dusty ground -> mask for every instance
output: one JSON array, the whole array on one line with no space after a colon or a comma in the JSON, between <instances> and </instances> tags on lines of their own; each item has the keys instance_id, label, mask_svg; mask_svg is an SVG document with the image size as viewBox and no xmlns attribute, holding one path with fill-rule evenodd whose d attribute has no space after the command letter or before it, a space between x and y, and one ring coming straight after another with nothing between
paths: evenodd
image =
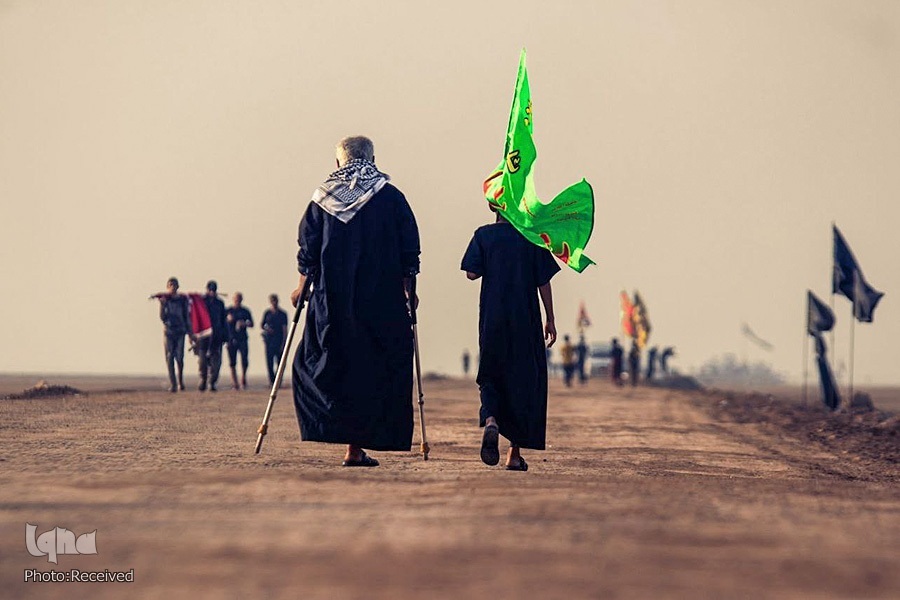
<instances>
[{"instance_id":1,"label":"dusty ground","mask_svg":"<svg viewBox=\"0 0 900 600\"><path fill-rule=\"evenodd\" d=\"M169 394L153 390L154 383L130 386L111 381L107 387L139 390L60 398L0 401L0 592L3 597L200 598L516 598L900 598L900 478L895 455L863 455L840 438L818 440L765 414L765 407L698 393L677 393L654 388L615 389L600 381L569 391L552 384L547 452L526 454L533 469L523 475L485 466L479 462L475 385L462 381L427 382L426 399L432 458L426 464L415 454L374 453L383 463L378 469L354 470L339 468L340 448L299 442L289 389L282 390L261 456L252 453L256 429L266 403L267 391ZM97 529L97 556L60 556L58 566L28 554L25 545L25 522L37 525L39 534L57 525L79 534ZM23 583L25 569L134 570L134 583Z\"/></svg>"}]
</instances>

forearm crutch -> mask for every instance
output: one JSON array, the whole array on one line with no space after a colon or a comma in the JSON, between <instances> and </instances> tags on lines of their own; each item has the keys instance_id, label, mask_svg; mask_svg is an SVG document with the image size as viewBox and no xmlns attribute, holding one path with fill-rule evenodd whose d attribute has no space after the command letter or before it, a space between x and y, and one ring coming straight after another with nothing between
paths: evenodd
<instances>
[{"instance_id":1,"label":"forearm crutch","mask_svg":"<svg viewBox=\"0 0 900 600\"><path fill-rule=\"evenodd\" d=\"M262 445L263 439L267 432L268 424L278 391L280 387L290 352L293 337L296 329L310 289L312 280L311 277L307 276L291 323L279 363L275 381L271 390L267 406L262 423L258 429L258 435L255 448L255 454L259 453Z\"/></svg>"},{"instance_id":2,"label":"forearm crutch","mask_svg":"<svg viewBox=\"0 0 900 600\"><path fill-rule=\"evenodd\" d=\"M422 381L420 361L420 356L417 331L416 282L416 278L412 276L410 286L408 304L410 312L412 326L414 349L414 358L415 372L417 384L418 402L422 442L421 443L421 450L424 459L427 462L430 449L427 441L424 410L424 394L422 388Z\"/></svg>"}]
</instances>

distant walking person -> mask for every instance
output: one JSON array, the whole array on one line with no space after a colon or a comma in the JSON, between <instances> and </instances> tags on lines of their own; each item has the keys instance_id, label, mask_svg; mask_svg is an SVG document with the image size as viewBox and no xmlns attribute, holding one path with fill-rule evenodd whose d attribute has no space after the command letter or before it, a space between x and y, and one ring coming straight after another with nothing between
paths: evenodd
<instances>
[{"instance_id":1,"label":"distant walking person","mask_svg":"<svg viewBox=\"0 0 900 600\"><path fill-rule=\"evenodd\" d=\"M648 352L647 358L646 379L647 382L651 382L654 376L655 372L655 364L657 360L658 351L658 347L654 346Z\"/></svg>"},{"instance_id":2,"label":"distant walking person","mask_svg":"<svg viewBox=\"0 0 900 600\"><path fill-rule=\"evenodd\" d=\"M469 372L470 368L470 364L471 358L468 350L466 348L462 355L462 365L463 371L465 376L468 377Z\"/></svg>"},{"instance_id":3,"label":"distant walking person","mask_svg":"<svg viewBox=\"0 0 900 600\"><path fill-rule=\"evenodd\" d=\"M207 291L203 299L212 325L212 335L200 339L198 345L200 378L199 391L205 391L208 385L210 391L216 392L222 359L222 346L227 342L229 335L228 325L226 319L226 310L223 301L218 297L216 280L209 280L206 287Z\"/></svg>"},{"instance_id":4,"label":"distant walking person","mask_svg":"<svg viewBox=\"0 0 900 600\"><path fill-rule=\"evenodd\" d=\"M628 356L629 366L629 378L632 386L636 386L640 377L639 373L640 369L640 351L635 340L633 342Z\"/></svg>"},{"instance_id":5,"label":"distant walking person","mask_svg":"<svg viewBox=\"0 0 900 600\"><path fill-rule=\"evenodd\" d=\"M476 229L461 262L461 268L470 280L481 279L479 322L479 366L477 379L481 403L479 418L483 431L481 458L485 464L496 465L499 461L498 441L500 434L510 442L505 468L514 471L527 471L528 465L520 452L520 448L545 449L547 406L547 369L545 345L552 346L557 336L553 307L551 279L560 269L550 252L531 243L498 213L495 223ZM544 309L547 324L542 324L539 297Z\"/></svg>"},{"instance_id":6,"label":"distant walking person","mask_svg":"<svg viewBox=\"0 0 900 600\"><path fill-rule=\"evenodd\" d=\"M226 310L226 320L229 332L227 345L233 385L233 389L246 389L247 385L248 351L248 336L247 329L254 326L253 320L250 311L242 305L243 295L239 291L233 295L233 305ZM239 384L237 374L237 357L239 353L241 358L242 376Z\"/></svg>"},{"instance_id":7,"label":"distant walking person","mask_svg":"<svg viewBox=\"0 0 900 600\"><path fill-rule=\"evenodd\" d=\"M367 455L364 449L409 452L413 433L413 339L409 306L414 278L419 271L420 244L416 220L405 196L376 165L373 144L369 138L359 136L342 139L336 147L337 169L316 189L299 226L298 286L290 298L296 306L308 277L313 282L303 337L294 357L293 374L294 401L303 441L346 444L343 467L377 467L380 461Z\"/></svg>"},{"instance_id":8,"label":"distant walking person","mask_svg":"<svg viewBox=\"0 0 900 600\"><path fill-rule=\"evenodd\" d=\"M661 371L665 374L669 374L668 361L671 357L675 355L674 347L665 347L660 357L660 363Z\"/></svg>"},{"instance_id":9,"label":"distant walking person","mask_svg":"<svg viewBox=\"0 0 900 600\"><path fill-rule=\"evenodd\" d=\"M288 322L288 314L279 307L279 297L274 293L269 296L270 308L264 312L261 323L262 333L265 345L266 365L269 377L270 384L274 386L277 368L280 360L287 334Z\"/></svg>"},{"instance_id":10,"label":"distant walking person","mask_svg":"<svg viewBox=\"0 0 900 600\"><path fill-rule=\"evenodd\" d=\"M622 347L619 343L617 338L612 338L611 342L610 359L611 357L610 373L611 379L614 384L618 386L622 386L623 360L623 356L624 352Z\"/></svg>"},{"instance_id":11,"label":"distant walking person","mask_svg":"<svg viewBox=\"0 0 900 600\"><path fill-rule=\"evenodd\" d=\"M571 344L569 335L564 335L564 342L560 349L561 360L562 364L564 382L567 387L571 387L576 366L575 347Z\"/></svg>"},{"instance_id":12,"label":"distant walking person","mask_svg":"<svg viewBox=\"0 0 900 600\"><path fill-rule=\"evenodd\" d=\"M585 384L588 378L588 375L586 371L586 366L588 355L588 348L583 335L580 335L578 344L575 346L576 358L576 366L580 383Z\"/></svg>"},{"instance_id":13,"label":"distant walking person","mask_svg":"<svg viewBox=\"0 0 900 600\"><path fill-rule=\"evenodd\" d=\"M169 391L174 393L179 390L185 390L183 375L184 347L184 338L186 334L193 342L195 338L191 326L188 297L179 293L179 283L177 278L171 277L167 282L167 292L156 296L160 303L160 318L164 326L164 343L165 357L170 385Z\"/></svg>"}]
</instances>

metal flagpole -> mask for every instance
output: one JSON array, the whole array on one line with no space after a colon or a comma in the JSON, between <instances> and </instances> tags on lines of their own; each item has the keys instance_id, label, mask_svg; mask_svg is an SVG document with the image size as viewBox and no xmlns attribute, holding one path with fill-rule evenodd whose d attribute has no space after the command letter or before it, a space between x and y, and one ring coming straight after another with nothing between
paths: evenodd
<instances>
[{"instance_id":1,"label":"metal flagpole","mask_svg":"<svg viewBox=\"0 0 900 600\"><path fill-rule=\"evenodd\" d=\"M853 303L851 323L850 338L849 374L849 387L848 406L852 404L853 398L854 359L855 349L855 324L857 312L858 301L857 297L858 283L858 271L854 269L853 278L854 276L853 289Z\"/></svg>"},{"instance_id":2,"label":"metal flagpole","mask_svg":"<svg viewBox=\"0 0 900 600\"><path fill-rule=\"evenodd\" d=\"M809 304L809 293L807 296L807 311L803 333L803 349L802 353L803 359L803 404L805 408L807 405L807 392L808 370L808 349L809 345L808 340Z\"/></svg>"},{"instance_id":3,"label":"metal flagpole","mask_svg":"<svg viewBox=\"0 0 900 600\"><path fill-rule=\"evenodd\" d=\"M829 282L829 288L832 290L830 296L830 309L834 315L834 299L835 295L834 286L835 269L836 267L834 253L834 231L836 226L835 221L832 221L832 267L831 278ZM832 327L830 333L831 365L832 373L836 373L836 358L835 333L836 327Z\"/></svg>"},{"instance_id":4,"label":"metal flagpole","mask_svg":"<svg viewBox=\"0 0 900 600\"><path fill-rule=\"evenodd\" d=\"M262 423L258 429L258 435L255 448L256 455L260 452L264 436L267 434L268 424L278 391L280 387L288 358L290 353L290 349L295 331L298 325L299 319L309 293L312 281L311 277L307 276L299 298L295 313L284 345L279 363L275 381L271 390L268 403L264 415Z\"/></svg>"},{"instance_id":5,"label":"metal flagpole","mask_svg":"<svg viewBox=\"0 0 900 600\"><path fill-rule=\"evenodd\" d=\"M430 448L427 442L424 409L424 393L422 387L422 382L420 360L420 355L417 331L417 315L416 278L412 277L409 294L408 305L412 324L415 374L416 376L419 412L421 432L421 451L423 455L423 459L427 462Z\"/></svg>"}]
</instances>

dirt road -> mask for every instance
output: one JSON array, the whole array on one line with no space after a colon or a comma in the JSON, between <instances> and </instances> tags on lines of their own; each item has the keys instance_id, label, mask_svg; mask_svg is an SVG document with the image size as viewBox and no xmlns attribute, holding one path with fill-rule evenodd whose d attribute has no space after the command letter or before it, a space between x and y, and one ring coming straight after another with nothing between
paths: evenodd
<instances>
[{"instance_id":1,"label":"dirt road","mask_svg":"<svg viewBox=\"0 0 900 600\"><path fill-rule=\"evenodd\" d=\"M650 388L616 389L601 381L568 390L552 383L547 452L527 452L531 471L515 473L482 465L478 459L477 394L472 381L428 381L425 401L433 456L426 464L415 454L374 453L383 465L370 470L340 468L340 447L299 443L289 388L282 391L261 456L252 453L256 429L266 402L267 391L201 393L125 392L63 398L0 401L0 594L5 597L194 598L712 598L900 598L900 489L896 463L863 461L758 422L739 423L703 409L712 397ZM59 556L57 566L27 552L24 524L37 525L38 535L58 525L79 534L96 530L97 555ZM134 583L24 583L25 570L134 571Z\"/></svg>"}]
</instances>

